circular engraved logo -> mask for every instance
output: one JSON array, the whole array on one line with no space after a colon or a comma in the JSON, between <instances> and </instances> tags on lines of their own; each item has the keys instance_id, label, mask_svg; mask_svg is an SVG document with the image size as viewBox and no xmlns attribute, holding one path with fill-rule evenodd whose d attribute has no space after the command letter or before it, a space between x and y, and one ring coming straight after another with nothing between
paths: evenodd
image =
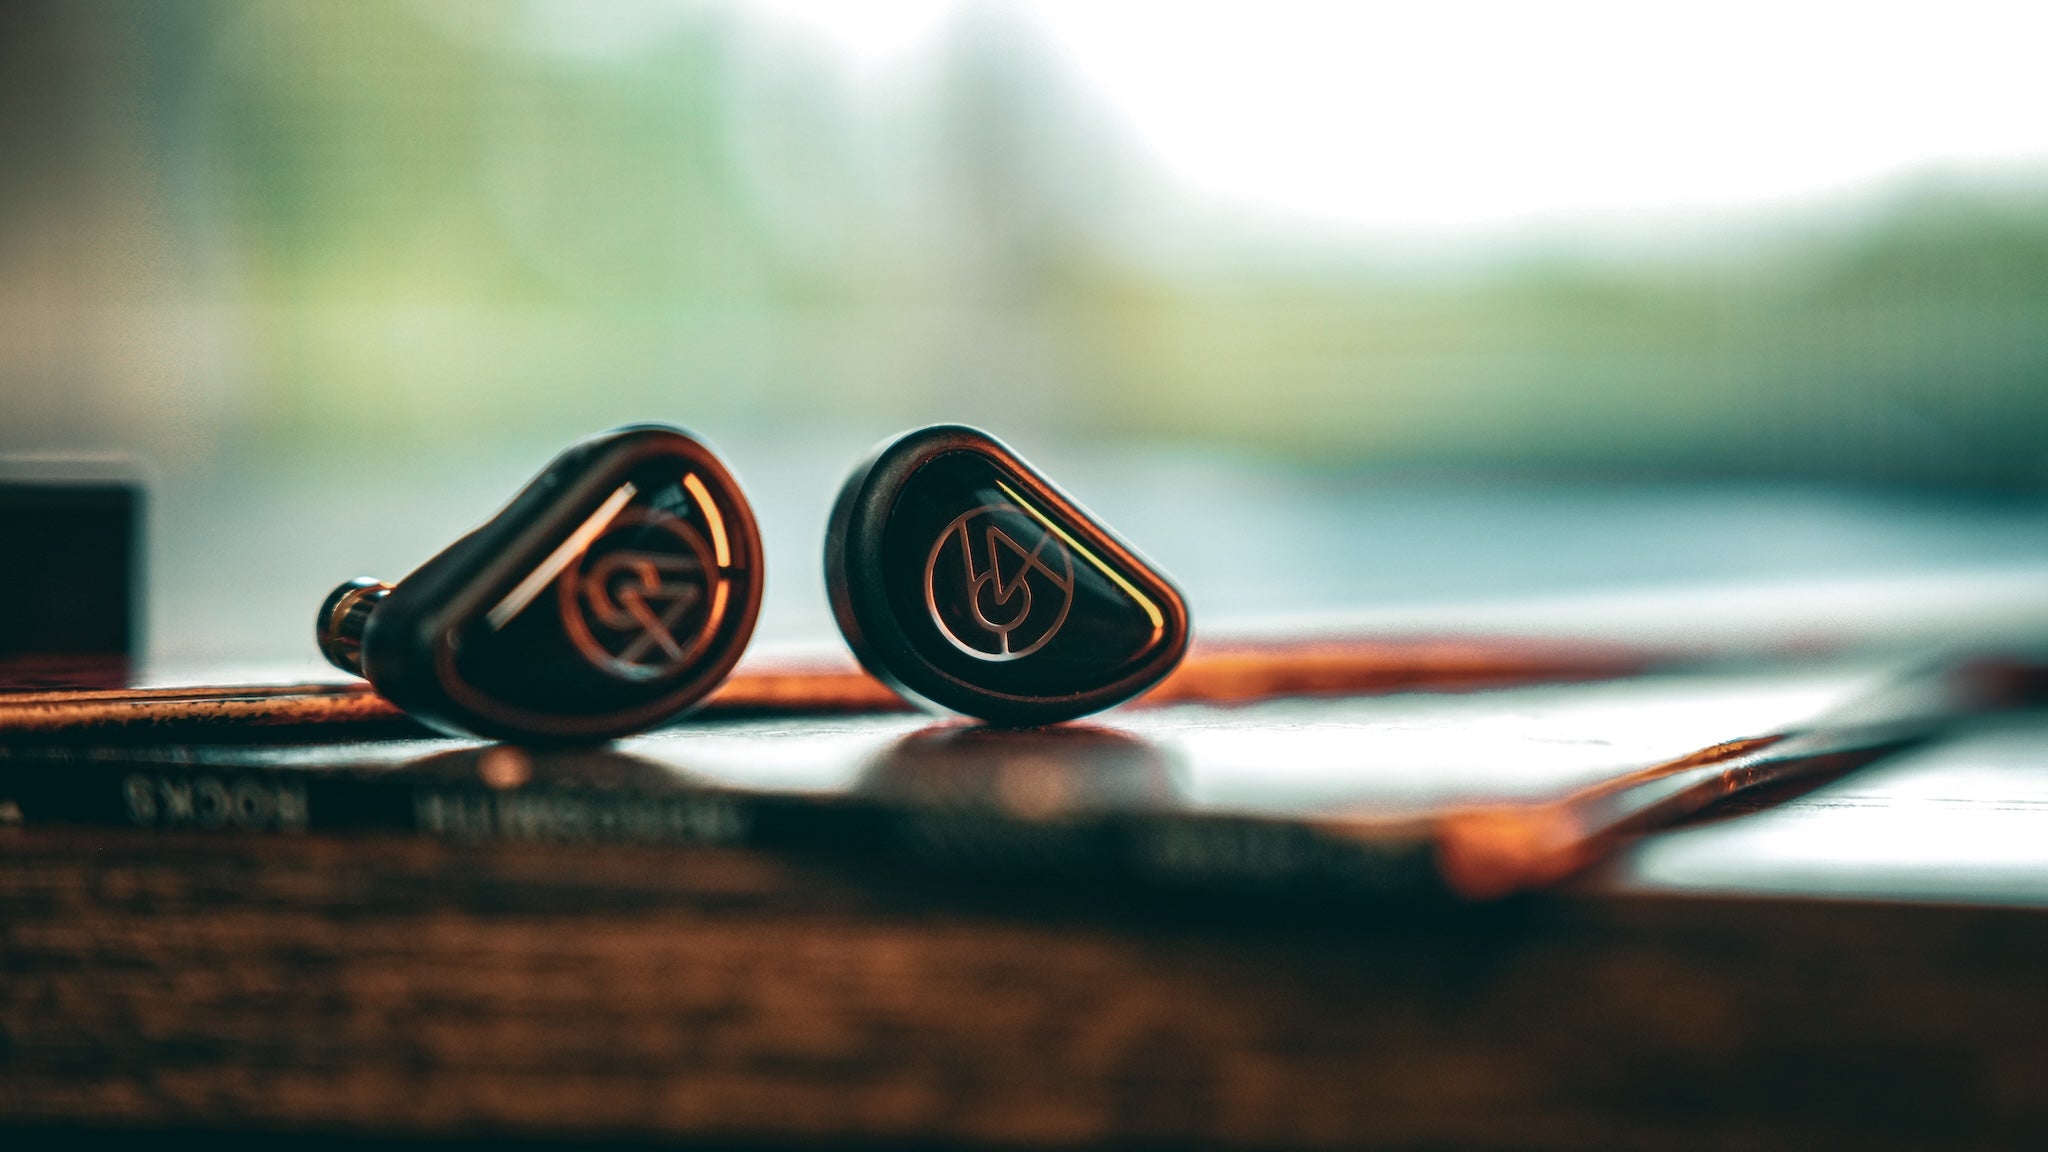
<instances>
[{"instance_id":1,"label":"circular engraved logo","mask_svg":"<svg viewBox=\"0 0 2048 1152\"><path fill-rule=\"evenodd\" d=\"M1059 632L1072 606L1074 587L1072 556L1061 540L1042 523L1014 504L989 504L955 517L935 540L925 566L924 587L927 606L942 635L964 654L987 661L1011 661L1037 652Z\"/></svg>"},{"instance_id":2,"label":"circular engraved logo","mask_svg":"<svg viewBox=\"0 0 2048 1152\"><path fill-rule=\"evenodd\" d=\"M727 589L708 544L689 523L664 514L635 509L620 515L559 578L557 588L563 628L580 654L595 668L623 680L646 681L671 675L689 666L716 634L726 607Z\"/></svg>"}]
</instances>

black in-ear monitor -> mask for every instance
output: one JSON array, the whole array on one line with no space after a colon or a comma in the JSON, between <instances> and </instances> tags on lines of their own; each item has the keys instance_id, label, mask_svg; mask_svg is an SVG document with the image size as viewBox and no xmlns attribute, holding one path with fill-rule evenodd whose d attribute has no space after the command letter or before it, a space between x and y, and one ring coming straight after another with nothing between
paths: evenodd
<instances>
[{"instance_id":1,"label":"black in-ear monitor","mask_svg":"<svg viewBox=\"0 0 2048 1152\"><path fill-rule=\"evenodd\" d=\"M329 595L317 621L320 647L331 663L369 679L381 694L432 726L447 731L528 741L593 741L629 734L669 721L699 701L729 674L753 632L764 586L760 538L750 507L730 473L708 448L678 428L638 424L583 440L557 457L495 516L393 586L369 579L352 580Z\"/></svg>"},{"instance_id":2,"label":"black in-ear monitor","mask_svg":"<svg viewBox=\"0 0 2048 1152\"><path fill-rule=\"evenodd\" d=\"M1167 578L1008 448L984 432L956 425L917 430L883 446L848 477L832 514L825 547L826 581L837 623L863 666L906 696L943 709L1000 724L1049 724L1104 709L1147 690L1172 670L1185 652L1190 628L1184 598Z\"/></svg>"}]
</instances>

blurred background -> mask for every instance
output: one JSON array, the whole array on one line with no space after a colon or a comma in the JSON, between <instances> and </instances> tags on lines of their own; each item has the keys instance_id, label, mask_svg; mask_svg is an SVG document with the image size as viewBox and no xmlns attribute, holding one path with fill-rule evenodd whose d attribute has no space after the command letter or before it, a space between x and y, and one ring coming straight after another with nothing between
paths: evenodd
<instances>
[{"instance_id":1,"label":"blurred background","mask_svg":"<svg viewBox=\"0 0 2048 1152\"><path fill-rule=\"evenodd\" d=\"M881 436L936 419L983 424L1035 460L1187 584L1200 623L1347 618L1418 626L1534 619L1475 605L1573 601L1660 620L1714 588L1790 627L1825 615L1851 629L1937 605L1993 621L2048 592L2048 14L2031 4L1403 4L646 0L378 0L318 5L244 0L15 2L0 7L0 453L123 453L151 479L151 650L170 661L311 657L311 613L328 586L360 571L396 578L482 517L571 438L634 419L681 422L719 446L756 499L770 551L769 639L830 639L817 559L825 512L842 472Z\"/></svg>"}]
</instances>

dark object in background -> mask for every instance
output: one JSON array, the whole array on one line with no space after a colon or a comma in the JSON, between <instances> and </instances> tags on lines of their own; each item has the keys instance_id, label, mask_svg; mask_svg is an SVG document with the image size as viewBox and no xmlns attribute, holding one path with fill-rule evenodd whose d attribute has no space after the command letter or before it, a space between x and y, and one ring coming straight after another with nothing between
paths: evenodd
<instances>
[{"instance_id":1,"label":"dark object in background","mask_svg":"<svg viewBox=\"0 0 2048 1152\"><path fill-rule=\"evenodd\" d=\"M596 741L652 728L687 711L722 681L737 661L755 626L764 582L760 538L750 507L731 475L709 449L679 429L652 424L629 426L585 440L558 456L497 515L392 587L364 577L340 586L322 606L317 625L321 651L334 665L366 677L388 699L439 730L515 740Z\"/></svg>"},{"instance_id":2,"label":"dark object in background","mask_svg":"<svg viewBox=\"0 0 2048 1152\"><path fill-rule=\"evenodd\" d=\"M43 688L110 688L124 685L139 654L143 500L141 484L118 463L87 461L0 461L0 690Z\"/></svg>"},{"instance_id":3,"label":"dark object in background","mask_svg":"<svg viewBox=\"0 0 2048 1152\"><path fill-rule=\"evenodd\" d=\"M826 582L837 622L863 666L907 696L943 709L1001 724L1022 725L1057 722L1107 708L1151 688L1180 662L1189 638L1188 614L1180 592L1161 574L1006 447L985 433L959 426L934 426L907 434L881 448L849 476L833 509L825 549Z\"/></svg>"}]
</instances>

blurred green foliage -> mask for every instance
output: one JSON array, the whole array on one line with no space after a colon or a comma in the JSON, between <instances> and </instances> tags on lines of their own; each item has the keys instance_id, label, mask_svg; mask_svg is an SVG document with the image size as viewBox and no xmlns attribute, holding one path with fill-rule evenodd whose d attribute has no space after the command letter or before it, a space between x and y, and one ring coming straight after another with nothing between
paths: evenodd
<instances>
[{"instance_id":1,"label":"blurred green foliage","mask_svg":"<svg viewBox=\"0 0 2048 1152\"><path fill-rule=\"evenodd\" d=\"M818 47L721 6L204 1L177 5L102 1L14 7L0 41L0 138L8 168L0 208L0 448L103 442L171 456L221 444L395 452L462 437L537 437L650 416L753 429L965 419L1115 440L1171 440L1380 466L1714 475L1745 473L2032 485L2048 482L2048 184L1931 179L1829 209L1684 222L1651 237L1570 238L1399 260L1359 240L1253 231L1183 201L1064 79L1055 57L999 8L963 8L930 60L885 83L856 79Z\"/></svg>"}]
</instances>

